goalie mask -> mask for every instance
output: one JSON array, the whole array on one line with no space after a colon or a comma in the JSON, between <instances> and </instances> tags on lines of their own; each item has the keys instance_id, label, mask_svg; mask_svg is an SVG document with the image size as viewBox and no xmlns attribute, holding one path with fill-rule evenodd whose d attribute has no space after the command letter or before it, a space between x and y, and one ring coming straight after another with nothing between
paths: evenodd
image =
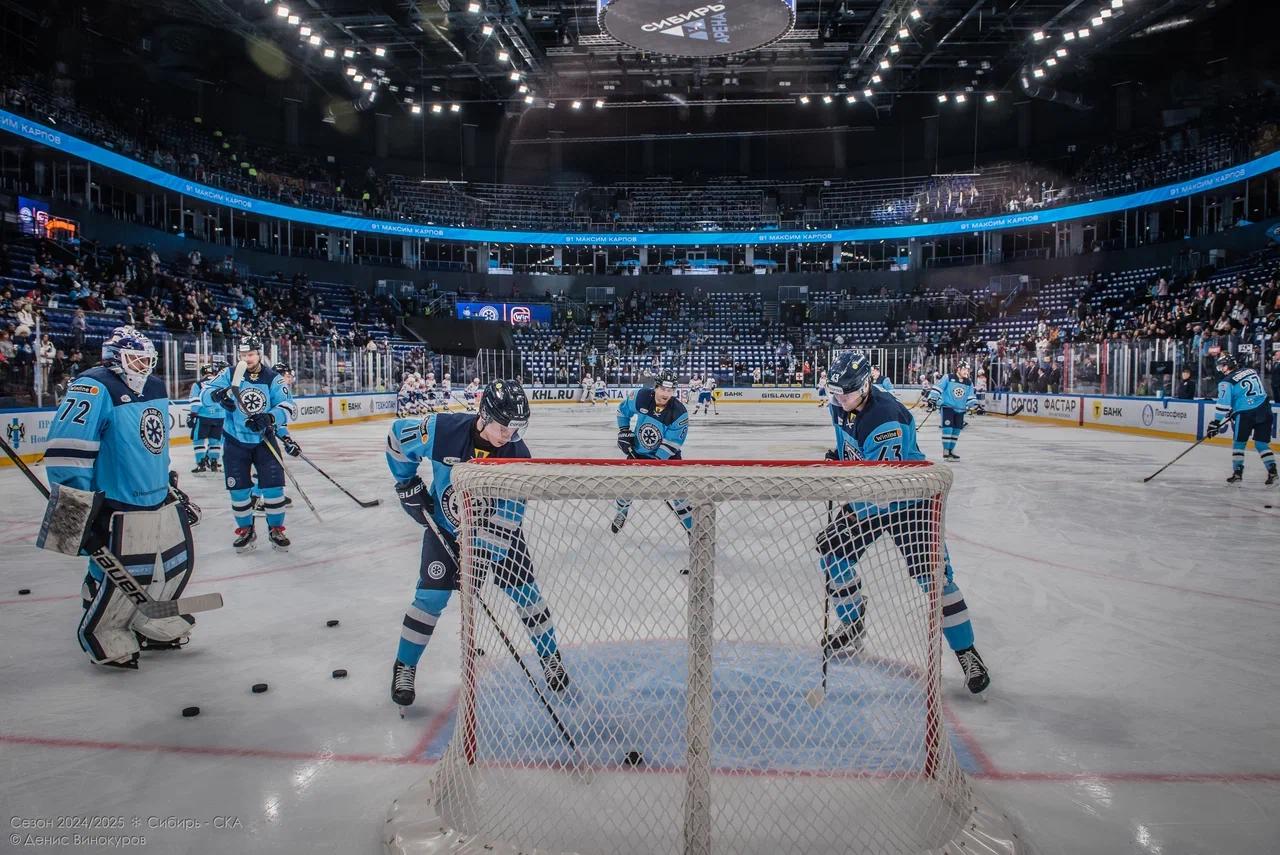
<instances>
[{"instance_id":1,"label":"goalie mask","mask_svg":"<svg viewBox=\"0 0 1280 855\"><path fill-rule=\"evenodd\" d=\"M128 387L136 394L142 394L147 380L154 370L157 363L157 355L153 344L148 338L131 326L123 326L115 329L102 345L102 363L123 380Z\"/></svg>"}]
</instances>

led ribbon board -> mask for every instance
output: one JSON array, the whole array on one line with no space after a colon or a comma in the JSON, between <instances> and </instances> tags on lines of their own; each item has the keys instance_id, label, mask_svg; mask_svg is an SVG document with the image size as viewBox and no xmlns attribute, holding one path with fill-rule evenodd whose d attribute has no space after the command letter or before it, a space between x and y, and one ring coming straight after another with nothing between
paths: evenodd
<instances>
[{"instance_id":1,"label":"led ribbon board","mask_svg":"<svg viewBox=\"0 0 1280 855\"><path fill-rule=\"evenodd\" d=\"M602 30L622 43L647 52L672 56L700 58L742 53L763 47L781 38L792 29L795 19L794 0L651 0L597 0L598 21Z\"/></svg>"}]
</instances>

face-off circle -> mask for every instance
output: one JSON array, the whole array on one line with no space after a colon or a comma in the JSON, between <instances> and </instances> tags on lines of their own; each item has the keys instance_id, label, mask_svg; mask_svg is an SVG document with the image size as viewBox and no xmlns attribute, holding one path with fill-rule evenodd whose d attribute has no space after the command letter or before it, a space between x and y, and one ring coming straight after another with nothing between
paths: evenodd
<instances>
[{"instance_id":1,"label":"face-off circle","mask_svg":"<svg viewBox=\"0 0 1280 855\"><path fill-rule=\"evenodd\" d=\"M793 28L795 19L794 0L715 0L708 2L693 0L598 0L597 18L601 29L620 42L647 52L674 56L699 58L736 54L758 49L780 39Z\"/></svg>"}]
</instances>

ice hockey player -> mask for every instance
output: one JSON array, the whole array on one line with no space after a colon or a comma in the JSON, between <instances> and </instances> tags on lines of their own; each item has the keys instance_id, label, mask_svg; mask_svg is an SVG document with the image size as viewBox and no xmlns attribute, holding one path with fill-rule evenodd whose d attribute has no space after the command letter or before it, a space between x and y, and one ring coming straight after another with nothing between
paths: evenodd
<instances>
[{"instance_id":1,"label":"ice hockey player","mask_svg":"<svg viewBox=\"0 0 1280 855\"><path fill-rule=\"evenodd\" d=\"M450 373L445 373L441 382L439 398L446 413L453 402L452 397L452 385Z\"/></svg>"},{"instance_id":2,"label":"ice hockey player","mask_svg":"<svg viewBox=\"0 0 1280 855\"><path fill-rule=\"evenodd\" d=\"M900 550L914 579L928 593L937 556L931 552L929 539L920 535L931 523L933 511L926 500L899 500L886 505L855 501L841 508L836 518L821 531L816 542L828 589L840 626L830 634L826 642L828 653L856 654L865 639L868 600L863 596L856 563L881 535L889 535ZM914 421L908 410L889 393L872 386L868 357L855 351L841 354L829 369L830 416L835 432L836 448L827 452L827 460L909 461L927 459L918 447ZM947 546L943 544L946 580L941 593L942 633L961 664L969 691L977 695L989 686L989 673L975 647L973 631L963 596L955 583Z\"/></svg>"},{"instance_id":3,"label":"ice hockey player","mask_svg":"<svg viewBox=\"0 0 1280 855\"><path fill-rule=\"evenodd\" d=\"M617 408L617 446L629 459L656 460L678 460L689 430L689 415L684 405L674 398L676 381L672 371L664 370L656 377L654 388L642 388L626 396ZM692 507L684 500L669 500L668 504L686 531L692 528ZM631 499L618 499L611 529L616 535L625 526L631 506Z\"/></svg>"},{"instance_id":4,"label":"ice hockey player","mask_svg":"<svg viewBox=\"0 0 1280 855\"><path fill-rule=\"evenodd\" d=\"M436 389L436 377L434 372L428 372L425 377L419 384L419 388L422 394L422 399L427 413L432 413L436 412L436 402L437 398Z\"/></svg>"},{"instance_id":5,"label":"ice hockey player","mask_svg":"<svg viewBox=\"0 0 1280 855\"><path fill-rule=\"evenodd\" d=\"M696 403L699 399L702 391L702 378L695 375L691 379L688 389L688 394L681 396L677 395L677 400L687 406L693 401L694 409L696 413Z\"/></svg>"},{"instance_id":6,"label":"ice hockey player","mask_svg":"<svg viewBox=\"0 0 1280 855\"><path fill-rule=\"evenodd\" d=\"M193 473L210 472L219 473L223 438L223 420L225 411L219 406L207 406L201 400L203 385L217 376L217 371L212 364L203 367L200 380L193 384L189 397L189 419L193 420L193 433L192 438L196 464Z\"/></svg>"},{"instance_id":7,"label":"ice hockey player","mask_svg":"<svg viewBox=\"0 0 1280 855\"><path fill-rule=\"evenodd\" d=\"M595 400L601 403L607 404L609 399L609 393L605 381L602 377L597 377L594 384L594 396Z\"/></svg>"},{"instance_id":8,"label":"ice hockey player","mask_svg":"<svg viewBox=\"0 0 1280 855\"><path fill-rule=\"evenodd\" d=\"M594 384L594 377L589 373L583 375L580 385L580 389L578 403L590 403L593 407L595 403L593 394Z\"/></svg>"},{"instance_id":9,"label":"ice hockey player","mask_svg":"<svg viewBox=\"0 0 1280 855\"><path fill-rule=\"evenodd\" d=\"M480 377L474 377L470 384L464 389L464 405L469 412L474 412L476 408L477 399L481 390Z\"/></svg>"},{"instance_id":10,"label":"ice hockey player","mask_svg":"<svg viewBox=\"0 0 1280 855\"><path fill-rule=\"evenodd\" d=\"M415 671L454 589L459 588L457 532L460 518L452 483L452 465L476 458L530 458L530 452L520 435L528 423L531 405L519 381L498 379L485 387L477 416L464 413L430 415L422 419L397 419L388 433L386 457L403 510L424 528L417 589L403 620L401 636L393 668L391 692L393 701L402 707L413 704ZM570 684L561 658L550 611L534 576L532 561L521 528L525 503L513 500L498 500L488 505L473 537L472 548L480 563L478 584L488 575L513 603L541 662L548 689L562 693ZM418 473L426 463L425 479Z\"/></svg>"},{"instance_id":11,"label":"ice hockey player","mask_svg":"<svg viewBox=\"0 0 1280 855\"><path fill-rule=\"evenodd\" d=\"M829 405L828 398L827 385L828 375L826 370L821 370L817 382L817 397L819 398L818 407L826 407Z\"/></svg>"},{"instance_id":12,"label":"ice hockey player","mask_svg":"<svg viewBox=\"0 0 1280 855\"><path fill-rule=\"evenodd\" d=\"M224 449L225 483L230 495L235 526L233 546L241 555L255 549L257 538L252 511L254 478L263 498L269 538L274 549L287 552L291 542L285 533L284 469L274 453L279 451L266 443L275 443L275 431L296 417L296 408L282 377L264 363L262 342L253 337L247 337L240 342L236 356L245 367L239 388L233 388L236 367L228 367L206 385L202 393L204 404L222 406L227 412L224 422L225 445Z\"/></svg>"},{"instance_id":13,"label":"ice hockey player","mask_svg":"<svg viewBox=\"0 0 1280 855\"><path fill-rule=\"evenodd\" d=\"M715 401L714 394L714 390L716 387L716 382L713 376L707 374L706 378L700 381L700 387L694 409L694 414L697 414L700 407L703 414L710 414L714 409L714 413L718 415L718 406Z\"/></svg>"},{"instance_id":14,"label":"ice hockey player","mask_svg":"<svg viewBox=\"0 0 1280 855\"><path fill-rule=\"evenodd\" d=\"M276 436L282 451L292 457L298 457L301 453L301 447L290 435L287 422L279 422L276 426ZM294 413L297 413L293 390L295 386L296 376L290 365L284 362L279 362L273 365L273 369L282 379L289 402L294 405ZM283 500L285 507L290 507L293 503L289 496L285 495ZM256 495L260 501L261 491L256 489ZM265 501L263 504L265 516Z\"/></svg>"},{"instance_id":15,"label":"ice hockey player","mask_svg":"<svg viewBox=\"0 0 1280 855\"><path fill-rule=\"evenodd\" d=\"M105 544L158 602L180 597L195 565L190 517L178 491L171 489L168 414L169 401L163 379L152 375L158 358L152 342L133 327L116 327L102 344L102 363L73 379L51 422L44 459L52 493L36 546L68 554L86 555ZM186 644L195 618L186 616L146 620L91 558L82 588L83 615L76 633L81 647L95 664L136 669L140 650L173 649Z\"/></svg>"},{"instance_id":16,"label":"ice hockey player","mask_svg":"<svg viewBox=\"0 0 1280 855\"><path fill-rule=\"evenodd\" d=\"M1217 359L1217 366L1223 377L1219 384L1214 419L1206 428L1206 436L1212 437L1233 428L1232 473L1226 483L1242 482L1246 444L1252 437L1256 449L1268 473L1265 484L1269 486L1278 483L1277 463L1270 445L1272 416L1270 402L1261 377L1251 368L1241 368L1233 356L1225 353Z\"/></svg>"},{"instance_id":17,"label":"ice hockey player","mask_svg":"<svg viewBox=\"0 0 1280 855\"><path fill-rule=\"evenodd\" d=\"M986 411L978 403L971 378L971 368L967 362L960 361L954 372L944 377L930 388L926 402L928 408L931 412L941 406L943 459L953 461L961 459L954 452L960 433L964 429L966 413L981 413Z\"/></svg>"},{"instance_id":18,"label":"ice hockey player","mask_svg":"<svg viewBox=\"0 0 1280 855\"><path fill-rule=\"evenodd\" d=\"M872 365L872 384L887 392L892 392L894 387L891 381L887 376L883 375L879 366Z\"/></svg>"}]
</instances>

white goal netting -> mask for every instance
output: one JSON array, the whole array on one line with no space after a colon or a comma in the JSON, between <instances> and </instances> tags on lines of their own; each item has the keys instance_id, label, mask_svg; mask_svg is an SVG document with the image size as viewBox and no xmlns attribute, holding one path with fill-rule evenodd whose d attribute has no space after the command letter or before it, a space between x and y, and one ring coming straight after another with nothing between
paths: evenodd
<instances>
[{"instance_id":1,"label":"white goal netting","mask_svg":"<svg viewBox=\"0 0 1280 855\"><path fill-rule=\"evenodd\" d=\"M541 461L458 465L453 480L460 518L462 683L453 735L441 763L391 807L383 839L391 852L831 853L1024 852L1005 818L979 801L961 768L941 710L941 603L943 512L951 473L932 464L654 463ZM840 634L860 615L864 631L856 643L829 655L824 640ZM556 649L569 684L558 692L549 687L542 657ZM622 529L611 533L619 499L632 502Z\"/></svg>"}]
</instances>

